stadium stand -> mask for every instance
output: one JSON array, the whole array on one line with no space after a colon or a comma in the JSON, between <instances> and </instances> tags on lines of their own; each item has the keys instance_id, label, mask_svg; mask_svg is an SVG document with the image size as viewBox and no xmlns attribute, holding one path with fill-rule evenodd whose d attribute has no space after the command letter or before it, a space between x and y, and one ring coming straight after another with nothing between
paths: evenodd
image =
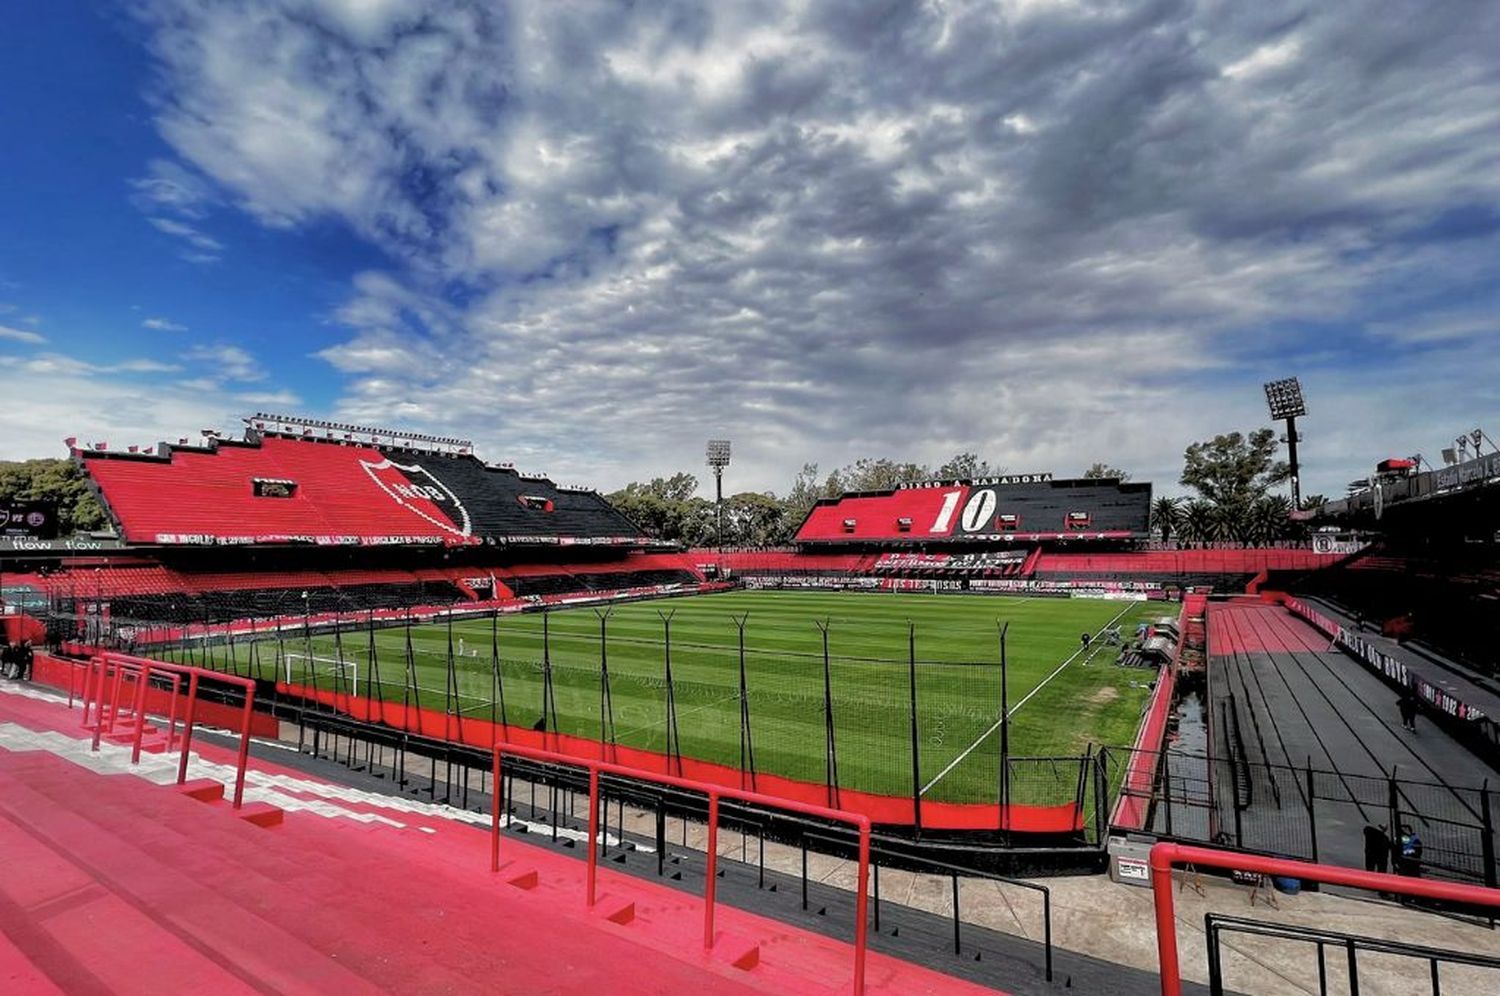
<instances>
[{"instance_id":1,"label":"stadium stand","mask_svg":"<svg viewBox=\"0 0 1500 996\"><path fill-rule=\"evenodd\" d=\"M1462 549L1408 554L1380 545L1327 571L1308 576L1297 589L1300 594L1323 599L1375 625L1385 636L1427 644L1488 677L1500 676L1500 559L1492 548Z\"/></svg>"},{"instance_id":2,"label":"stadium stand","mask_svg":"<svg viewBox=\"0 0 1500 996\"><path fill-rule=\"evenodd\" d=\"M1104 480L1052 480L1048 474L969 481L943 481L873 493L853 493L817 502L795 537L799 543L880 542L1071 539L1144 539L1148 533L1151 485Z\"/></svg>"},{"instance_id":3,"label":"stadium stand","mask_svg":"<svg viewBox=\"0 0 1500 996\"><path fill-rule=\"evenodd\" d=\"M388 452L374 447L316 440L303 441L250 434L246 441L214 440L206 447L165 446L166 456L74 451L117 522L121 537L130 543L183 544L304 542L325 545L396 543L462 545L504 543L583 542L626 544L643 542L639 530L595 492L560 488L546 479L523 477L512 469L487 466L473 456Z\"/></svg>"}]
</instances>

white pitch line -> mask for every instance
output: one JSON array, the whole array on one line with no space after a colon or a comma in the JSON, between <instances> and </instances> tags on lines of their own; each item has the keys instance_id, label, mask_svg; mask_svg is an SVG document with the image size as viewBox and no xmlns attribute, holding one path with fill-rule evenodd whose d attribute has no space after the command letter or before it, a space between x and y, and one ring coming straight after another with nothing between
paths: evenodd
<instances>
[{"instance_id":1,"label":"white pitch line","mask_svg":"<svg viewBox=\"0 0 1500 996\"><path fill-rule=\"evenodd\" d=\"M1099 636L1134 607L1135 603L1130 603L1112 619L1101 627L1091 640L1089 648L1080 647L1008 711L1006 718L1012 717L1028 701L1087 649L1092 653L1097 652ZM994 724L982 734L967 748L951 762L920 791L919 795L924 795L980 745L989 736L999 729L1002 720L997 719Z\"/></svg>"}]
</instances>

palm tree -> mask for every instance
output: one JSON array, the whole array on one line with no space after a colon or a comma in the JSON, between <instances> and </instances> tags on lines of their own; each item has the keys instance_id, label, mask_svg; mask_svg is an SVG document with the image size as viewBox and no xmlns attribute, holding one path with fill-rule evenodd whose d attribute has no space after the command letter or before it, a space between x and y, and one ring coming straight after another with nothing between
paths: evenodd
<instances>
[{"instance_id":1,"label":"palm tree","mask_svg":"<svg viewBox=\"0 0 1500 996\"><path fill-rule=\"evenodd\" d=\"M1203 500L1194 500L1188 502L1181 508L1178 523L1181 538L1189 542L1210 542L1215 536L1214 510L1211 504Z\"/></svg>"},{"instance_id":2,"label":"palm tree","mask_svg":"<svg viewBox=\"0 0 1500 996\"><path fill-rule=\"evenodd\" d=\"M1180 499L1172 498L1163 496L1156 499L1151 508L1151 527L1160 534L1160 540L1164 544L1170 541L1173 531L1177 528L1180 518Z\"/></svg>"},{"instance_id":3,"label":"palm tree","mask_svg":"<svg viewBox=\"0 0 1500 996\"><path fill-rule=\"evenodd\" d=\"M1291 532L1293 524L1290 518L1292 507L1290 499L1282 495L1267 495L1257 500L1249 509L1246 518L1246 538L1257 543L1271 543L1287 537Z\"/></svg>"}]
</instances>

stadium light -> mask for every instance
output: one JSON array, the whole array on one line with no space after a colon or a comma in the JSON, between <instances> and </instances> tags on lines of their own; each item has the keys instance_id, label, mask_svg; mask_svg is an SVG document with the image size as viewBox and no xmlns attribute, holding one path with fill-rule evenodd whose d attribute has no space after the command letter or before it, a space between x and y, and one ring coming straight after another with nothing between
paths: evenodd
<instances>
[{"instance_id":1,"label":"stadium light","mask_svg":"<svg viewBox=\"0 0 1500 996\"><path fill-rule=\"evenodd\" d=\"M1264 383L1264 390L1272 419L1285 421L1287 428L1286 439L1288 446L1288 457L1293 510L1301 510L1300 474L1297 453L1298 438L1295 424L1298 417L1306 415L1306 409L1301 387L1296 376Z\"/></svg>"},{"instance_id":2,"label":"stadium light","mask_svg":"<svg viewBox=\"0 0 1500 996\"><path fill-rule=\"evenodd\" d=\"M706 453L706 462L714 474L716 486L716 530L718 546L721 553L723 548L722 481L723 472L730 462L731 442L726 439L712 439L707 442Z\"/></svg>"},{"instance_id":3,"label":"stadium light","mask_svg":"<svg viewBox=\"0 0 1500 996\"><path fill-rule=\"evenodd\" d=\"M1264 387L1271 417L1276 420L1285 420L1306 415L1305 403L1298 378L1293 377L1266 383Z\"/></svg>"}]
</instances>

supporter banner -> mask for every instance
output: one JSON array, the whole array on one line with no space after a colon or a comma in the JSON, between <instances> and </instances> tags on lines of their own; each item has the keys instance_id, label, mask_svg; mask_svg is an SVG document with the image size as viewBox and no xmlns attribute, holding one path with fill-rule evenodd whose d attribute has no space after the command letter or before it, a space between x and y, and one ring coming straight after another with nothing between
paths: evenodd
<instances>
[{"instance_id":1,"label":"supporter banner","mask_svg":"<svg viewBox=\"0 0 1500 996\"><path fill-rule=\"evenodd\" d=\"M957 591L962 590L962 582L954 580L920 579L909 578L886 578L881 580L881 586L884 590L903 591Z\"/></svg>"},{"instance_id":2,"label":"supporter banner","mask_svg":"<svg viewBox=\"0 0 1500 996\"><path fill-rule=\"evenodd\" d=\"M996 591L1020 593L1071 593L1077 591L1126 592L1137 592L1150 596L1154 593L1160 597L1163 590L1161 582L1135 581L1080 581L1037 579L976 579L970 582L970 588L974 590Z\"/></svg>"},{"instance_id":3,"label":"supporter banner","mask_svg":"<svg viewBox=\"0 0 1500 996\"><path fill-rule=\"evenodd\" d=\"M744 578L745 586L752 589L780 589L879 590L883 579L874 577L838 576L771 575Z\"/></svg>"},{"instance_id":4,"label":"supporter banner","mask_svg":"<svg viewBox=\"0 0 1500 996\"><path fill-rule=\"evenodd\" d=\"M1372 670L1400 686L1410 688L1422 699L1447 714L1463 720L1476 721L1487 718L1484 712L1462 701L1408 669L1403 662L1381 650L1358 633L1340 625L1299 599L1286 598L1283 605L1333 639L1333 643L1364 663Z\"/></svg>"}]
</instances>

